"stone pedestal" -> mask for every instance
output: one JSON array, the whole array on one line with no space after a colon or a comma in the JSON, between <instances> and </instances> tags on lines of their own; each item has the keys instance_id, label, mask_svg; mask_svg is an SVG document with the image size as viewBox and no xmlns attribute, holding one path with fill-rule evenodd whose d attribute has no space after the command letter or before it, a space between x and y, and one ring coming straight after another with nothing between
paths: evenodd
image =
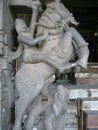
<instances>
[{"instance_id":1,"label":"stone pedestal","mask_svg":"<svg viewBox=\"0 0 98 130\"><path fill-rule=\"evenodd\" d=\"M72 82L73 83L77 85L81 84L84 85L98 85L98 64L89 63L88 66L87 70L81 69L82 70L78 73L73 72L71 75L71 78L70 78Z\"/></svg>"}]
</instances>

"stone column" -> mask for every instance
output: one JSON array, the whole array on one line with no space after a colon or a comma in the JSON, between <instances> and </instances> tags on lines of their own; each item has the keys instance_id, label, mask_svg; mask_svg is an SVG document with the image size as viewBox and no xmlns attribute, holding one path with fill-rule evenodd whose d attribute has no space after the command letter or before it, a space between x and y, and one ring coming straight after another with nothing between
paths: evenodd
<instances>
[{"instance_id":1,"label":"stone column","mask_svg":"<svg viewBox=\"0 0 98 130\"><path fill-rule=\"evenodd\" d=\"M4 4L3 0L0 0L0 56L3 55L3 50L4 44L3 46L4 38L4 31L3 33L4 27L4 15L3 17L4 13Z\"/></svg>"},{"instance_id":2,"label":"stone column","mask_svg":"<svg viewBox=\"0 0 98 130\"><path fill-rule=\"evenodd\" d=\"M2 34L1 33L3 29L3 2L4 1L0 0L0 47L2 43L3 38L2 40ZM1 122L2 115L1 117L2 113L1 115L2 111L1 113L2 109L2 102L1 104L2 100L2 92L1 79L0 82L0 130L2 130L2 120Z\"/></svg>"},{"instance_id":3,"label":"stone column","mask_svg":"<svg viewBox=\"0 0 98 130\"><path fill-rule=\"evenodd\" d=\"M8 61L8 48L7 44L6 35L7 30L6 25L7 9L8 9L7 4L7 0L0 0L0 130L11 130L10 123L11 125L10 119L11 121L11 99L10 99L12 94L10 93L11 81L11 77L10 72L11 72Z\"/></svg>"},{"instance_id":4,"label":"stone column","mask_svg":"<svg viewBox=\"0 0 98 130\"><path fill-rule=\"evenodd\" d=\"M0 0L0 30L4 29L3 28L3 0Z\"/></svg>"}]
</instances>

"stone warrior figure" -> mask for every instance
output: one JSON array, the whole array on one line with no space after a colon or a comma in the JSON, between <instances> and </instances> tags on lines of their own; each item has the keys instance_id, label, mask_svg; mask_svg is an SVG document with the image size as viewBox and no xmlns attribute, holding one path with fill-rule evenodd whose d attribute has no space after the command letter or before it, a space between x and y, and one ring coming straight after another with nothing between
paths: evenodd
<instances>
[{"instance_id":1,"label":"stone warrior figure","mask_svg":"<svg viewBox=\"0 0 98 130\"><path fill-rule=\"evenodd\" d=\"M15 85L19 93L19 98L16 102L16 110L15 123L13 129L14 130L21 130L21 124L23 117L23 116L29 105L40 93L45 86L47 86L47 80L51 85L51 77L57 73L57 70L61 73L67 69L76 66L80 66L84 68L87 68L87 62L89 54L89 51L87 45L88 45L82 37L77 31L77 30L69 26L69 22L75 25L77 25L77 23L72 15L66 8L59 0L55 0L55 1L48 4L46 9L42 14L42 15L37 22L39 7L40 9L40 2L37 0L38 1L27 2L23 2L23 6L24 4L32 9L32 15L31 22L29 27L27 27L24 21L20 19L16 19L15 24L16 30L18 34L18 38L19 46L16 52L11 52L11 59L15 59L21 56L22 61L19 69L16 73L15 78ZM30 113L28 116L27 126L26 124L26 130L32 130L32 121L29 117ZM71 62L74 54L75 54L76 58L74 62ZM37 32L36 34L34 33Z\"/></svg>"}]
</instances>

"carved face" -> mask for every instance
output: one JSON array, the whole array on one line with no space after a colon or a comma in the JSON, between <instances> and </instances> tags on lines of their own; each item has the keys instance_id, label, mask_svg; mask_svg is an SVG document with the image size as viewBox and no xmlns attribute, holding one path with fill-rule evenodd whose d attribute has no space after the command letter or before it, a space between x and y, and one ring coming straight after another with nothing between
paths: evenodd
<instances>
[{"instance_id":1,"label":"carved face","mask_svg":"<svg viewBox=\"0 0 98 130\"><path fill-rule=\"evenodd\" d=\"M57 97L63 102L64 101L68 101L69 98L68 91L63 85L59 85L57 89Z\"/></svg>"},{"instance_id":2,"label":"carved face","mask_svg":"<svg viewBox=\"0 0 98 130\"><path fill-rule=\"evenodd\" d=\"M69 23L69 22L75 25L77 25L78 24L76 20L74 18L72 13L70 13L70 11L62 4L64 3L54 2L53 2L49 4L48 3L47 7L53 10L55 11L53 12L56 12L60 17L61 15L61 19L65 21L65 23Z\"/></svg>"},{"instance_id":3,"label":"carved face","mask_svg":"<svg viewBox=\"0 0 98 130\"><path fill-rule=\"evenodd\" d=\"M26 32L28 28L27 27L24 21L25 20L20 19L16 19L15 21L15 25L17 33Z\"/></svg>"},{"instance_id":4,"label":"carved face","mask_svg":"<svg viewBox=\"0 0 98 130\"><path fill-rule=\"evenodd\" d=\"M47 3L47 8L44 12L39 20L39 25L43 26L50 29L55 29L61 27L63 30L64 25L69 25L67 24L71 23L75 25L79 24L75 21L75 20L73 16L70 12L62 3L58 2L52 2L48 4Z\"/></svg>"}]
</instances>

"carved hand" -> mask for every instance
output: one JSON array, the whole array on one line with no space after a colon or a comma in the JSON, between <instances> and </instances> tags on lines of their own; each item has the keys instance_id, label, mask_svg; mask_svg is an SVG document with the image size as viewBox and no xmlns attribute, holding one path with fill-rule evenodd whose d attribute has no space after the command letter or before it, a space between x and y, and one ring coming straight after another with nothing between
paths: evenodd
<instances>
[{"instance_id":1,"label":"carved hand","mask_svg":"<svg viewBox=\"0 0 98 130\"><path fill-rule=\"evenodd\" d=\"M69 69L78 65L78 63L76 62L72 62L74 63L67 63L63 66L65 67L60 67L59 70L60 73L63 73L64 71Z\"/></svg>"},{"instance_id":2,"label":"carved hand","mask_svg":"<svg viewBox=\"0 0 98 130\"><path fill-rule=\"evenodd\" d=\"M43 34L42 35L35 38L30 38L30 34L25 32L26 33L20 33L18 36L18 42L21 43L25 44L29 46L32 46L37 44L41 44L42 42L43 41L47 38L48 34L48 30L44 30Z\"/></svg>"}]
</instances>

